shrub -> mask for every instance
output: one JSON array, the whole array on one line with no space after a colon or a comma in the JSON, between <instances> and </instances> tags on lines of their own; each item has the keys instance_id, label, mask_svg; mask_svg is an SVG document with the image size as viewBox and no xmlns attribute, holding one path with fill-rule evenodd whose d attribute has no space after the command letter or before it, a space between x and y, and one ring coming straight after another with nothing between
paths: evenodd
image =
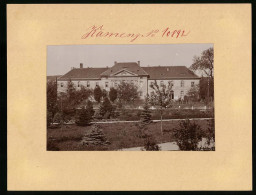
<instances>
[{"instance_id":1,"label":"shrub","mask_svg":"<svg viewBox=\"0 0 256 195\"><path fill-rule=\"evenodd\" d=\"M93 116L95 111L93 109L93 105L91 101L89 99L87 102L86 109L91 119L92 117Z\"/></svg>"},{"instance_id":2,"label":"shrub","mask_svg":"<svg viewBox=\"0 0 256 195\"><path fill-rule=\"evenodd\" d=\"M113 110L113 106L112 105L107 97L105 97L102 104L100 106L100 115L103 116L108 112L109 112L111 116Z\"/></svg>"},{"instance_id":3,"label":"shrub","mask_svg":"<svg viewBox=\"0 0 256 195\"><path fill-rule=\"evenodd\" d=\"M98 102L100 102L102 95L102 91L100 87L98 86L96 86L94 90L94 99Z\"/></svg>"},{"instance_id":4,"label":"shrub","mask_svg":"<svg viewBox=\"0 0 256 195\"><path fill-rule=\"evenodd\" d=\"M85 126L90 124L90 121L91 117L86 109L83 107L78 115L76 122L77 125L80 126Z\"/></svg>"},{"instance_id":5,"label":"shrub","mask_svg":"<svg viewBox=\"0 0 256 195\"><path fill-rule=\"evenodd\" d=\"M162 150L160 148L156 143L155 139L154 139L151 137L147 138L146 139L144 145L144 149L147 151L157 151Z\"/></svg>"},{"instance_id":6,"label":"shrub","mask_svg":"<svg viewBox=\"0 0 256 195\"><path fill-rule=\"evenodd\" d=\"M117 90L112 87L111 89L110 87L109 97L111 102L114 102L117 98Z\"/></svg>"},{"instance_id":7,"label":"shrub","mask_svg":"<svg viewBox=\"0 0 256 195\"><path fill-rule=\"evenodd\" d=\"M141 118L142 123L148 124L152 122L151 117L151 111L149 110L148 97L146 97L145 102L143 109L143 111L142 111L140 116Z\"/></svg>"},{"instance_id":8,"label":"shrub","mask_svg":"<svg viewBox=\"0 0 256 195\"><path fill-rule=\"evenodd\" d=\"M54 117L53 122L57 123L61 123L62 118L62 114L59 112L57 113L56 113Z\"/></svg>"},{"instance_id":9,"label":"shrub","mask_svg":"<svg viewBox=\"0 0 256 195\"><path fill-rule=\"evenodd\" d=\"M181 121L178 128L174 129L174 136L181 151L182 150L187 150L185 151L192 150L197 150L198 148L198 144L201 140L203 135L203 133L200 126L194 122L192 123L188 118L187 120Z\"/></svg>"},{"instance_id":10,"label":"shrub","mask_svg":"<svg viewBox=\"0 0 256 195\"><path fill-rule=\"evenodd\" d=\"M47 127L49 127L51 125L52 121L52 113L48 111L47 112Z\"/></svg>"}]
</instances>

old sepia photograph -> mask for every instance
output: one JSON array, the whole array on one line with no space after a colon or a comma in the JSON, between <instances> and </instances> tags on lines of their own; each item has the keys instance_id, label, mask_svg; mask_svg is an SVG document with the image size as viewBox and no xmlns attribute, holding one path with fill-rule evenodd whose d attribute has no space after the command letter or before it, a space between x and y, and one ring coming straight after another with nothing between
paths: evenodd
<instances>
[{"instance_id":1,"label":"old sepia photograph","mask_svg":"<svg viewBox=\"0 0 256 195\"><path fill-rule=\"evenodd\" d=\"M214 45L209 43L201 44L151 44L142 45L138 44L122 45L51 45L47 46L47 147L47 151L215 151L214 89Z\"/></svg>"}]
</instances>

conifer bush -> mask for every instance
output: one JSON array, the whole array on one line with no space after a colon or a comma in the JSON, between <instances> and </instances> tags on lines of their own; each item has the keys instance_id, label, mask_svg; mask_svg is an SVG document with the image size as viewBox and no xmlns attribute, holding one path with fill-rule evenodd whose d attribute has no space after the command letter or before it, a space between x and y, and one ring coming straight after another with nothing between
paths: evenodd
<instances>
[{"instance_id":1,"label":"conifer bush","mask_svg":"<svg viewBox=\"0 0 256 195\"><path fill-rule=\"evenodd\" d=\"M145 124L148 124L152 122L151 117L151 111L149 110L149 106L148 97L146 97L144 106L142 111L140 115L141 119L141 122Z\"/></svg>"},{"instance_id":2,"label":"conifer bush","mask_svg":"<svg viewBox=\"0 0 256 195\"><path fill-rule=\"evenodd\" d=\"M78 115L78 116L76 120L76 124L79 126L86 126L90 124L91 117L87 110L83 107L82 108L79 114Z\"/></svg>"}]
</instances>

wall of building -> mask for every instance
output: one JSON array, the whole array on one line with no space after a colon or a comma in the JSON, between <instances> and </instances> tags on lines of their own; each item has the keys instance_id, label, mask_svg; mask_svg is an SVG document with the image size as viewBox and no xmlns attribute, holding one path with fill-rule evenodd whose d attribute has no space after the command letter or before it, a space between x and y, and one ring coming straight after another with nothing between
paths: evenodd
<instances>
[{"instance_id":1,"label":"wall of building","mask_svg":"<svg viewBox=\"0 0 256 195\"><path fill-rule=\"evenodd\" d=\"M186 79L182 80L156 80L157 83L160 87L161 83L167 86L168 86L169 82L172 82L172 89L174 93L174 100L178 100L179 98L183 99L192 86L192 84L190 83L194 82L194 85L198 85L199 83L199 79L193 79L187 80L189 79ZM155 82L155 80L148 80L148 92L149 94L155 90L153 88L152 90L151 84ZM182 86L181 83L183 80L184 84Z\"/></svg>"},{"instance_id":2,"label":"wall of building","mask_svg":"<svg viewBox=\"0 0 256 195\"><path fill-rule=\"evenodd\" d=\"M76 89L78 90L82 89L79 87L82 85L87 88L87 84L89 83L89 88L93 89L97 86L96 85L100 86L101 89L106 89L104 90L109 91L111 87L112 87L116 88L119 83L123 81L127 82L132 83L138 86L138 91L140 91L139 95L141 99L144 99L147 94L148 91L149 95L153 90L150 85L156 81L154 80L148 80L147 77L110 77L108 78L103 78L100 80L72 80ZM161 83L167 86L168 86L169 81L173 83L173 85L172 89L174 93L174 99L177 100L181 98L182 100L192 86L191 82L194 82L194 86L199 84L199 79L185 79L183 80L156 80L158 85L159 85L160 87ZM67 86L69 81L58 81L57 84L58 93L67 91ZM180 81L184 81L184 85L182 86Z\"/></svg>"},{"instance_id":3,"label":"wall of building","mask_svg":"<svg viewBox=\"0 0 256 195\"><path fill-rule=\"evenodd\" d=\"M96 84L100 86L102 88L103 88L103 84L101 80L79 80L81 81L76 80L72 80L73 83L75 88L78 90L80 90L82 85L86 88L87 88L87 84L89 84L89 88L92 89L94 89L96 86ZM68 82L70 81L57 81L57 89L58 93L63 92L65 93L67 90Z\"/></svg>"}]
</instances>

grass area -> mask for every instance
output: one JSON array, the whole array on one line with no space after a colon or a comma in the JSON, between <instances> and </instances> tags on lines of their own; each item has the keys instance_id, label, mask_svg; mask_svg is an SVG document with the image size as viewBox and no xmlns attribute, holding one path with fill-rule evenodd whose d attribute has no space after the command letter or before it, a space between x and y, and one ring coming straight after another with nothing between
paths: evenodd
<instances>
[{"instance_id":1,"label":"grass area","mask_svg":"<svg viewBox=\"0 0 256 195\"><path fill-rule=\"evenodd\" d=\"M47 149L50 150L76 151L106 150L112 151L123 148L139 147L144 145L145 138L142 137L140 131L138 127L138 123L109 123L107 124L99 124L98 126L100 127L107 138L111 143L110 145L106 146L85 146L81 144L81 142L83 135L91 131L91 126L82 127L74 125L66 125L61 128L51 129L47 129ZM164 135L161 134L160 129L160 122L155 122L148 125L145 131L148 135L151 135L155 139L157 143L161 143L175 141L172 135L174 129L179 125L179 121L164 121L163 124L163 129ZM195 122L198 123L204 131L207 131L207 127L208 121L204 120L199 120Z\"/></svg>"}]
</instances>

